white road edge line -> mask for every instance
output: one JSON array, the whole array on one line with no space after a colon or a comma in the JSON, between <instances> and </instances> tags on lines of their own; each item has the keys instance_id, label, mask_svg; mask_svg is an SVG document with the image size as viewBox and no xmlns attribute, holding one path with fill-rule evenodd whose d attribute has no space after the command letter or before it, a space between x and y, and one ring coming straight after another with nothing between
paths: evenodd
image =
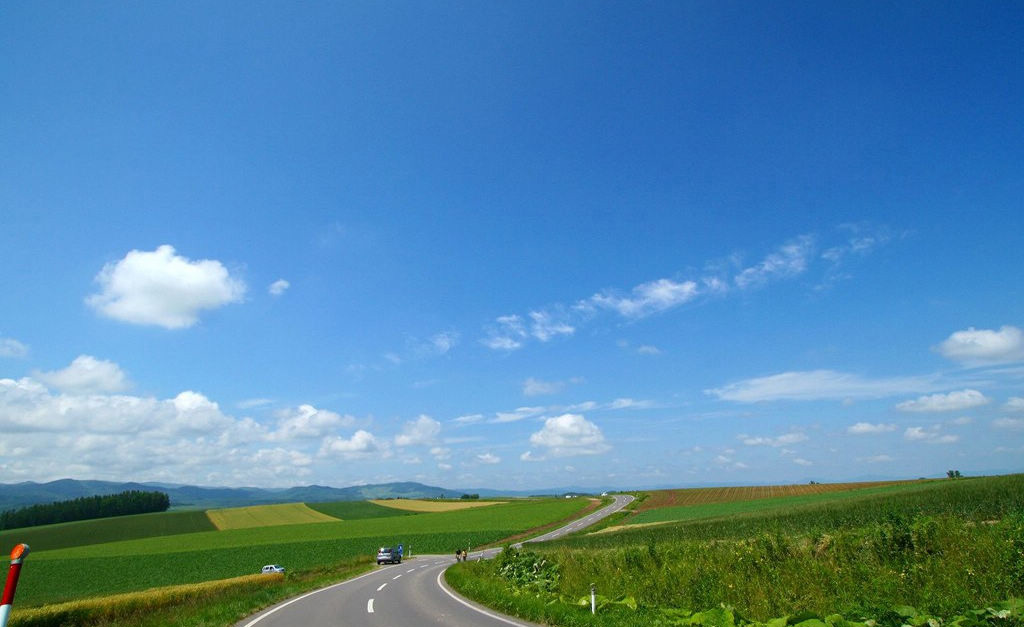
<instances>
[{"instance_id":1,"label":"white road edge line","mask_svg":"<svg viewBox=\"0 0 1024 627\"><path fill-rule=\"evenodd\" d=\"M374 613L374 600L375 599L371 598L368 600L367 607L367 612L370 613Z\"/></svg>"},{"instance_id":2,"label":"white road edge line","mask_svg":"<svg viewBox=\"0 0 1024 627\"><path fill-rule=\"evenodd\" d=\"M245 624L244 627L252 627L267 617L292 604L311 596L358 580L372 575L379 571L372 571L359 576L327 587L312 591L308 593L290 600L281 604L258 616L248 623Z\"/></svg>"},{"instance_id":3,"label":"white road edge line","mask_svg":"<svg viewBox=\"0 0 1024 627\"><path fill-rule=\"evenodd\" d=\"M464 600L448 589L442 578L446 569L440 572L437 577L437 582L440 588L453 599L468 608L493 619L512 625L519 627L528 627L526 624L514 621L499 615L484 610Z\"/></svg>"}]
</instances>

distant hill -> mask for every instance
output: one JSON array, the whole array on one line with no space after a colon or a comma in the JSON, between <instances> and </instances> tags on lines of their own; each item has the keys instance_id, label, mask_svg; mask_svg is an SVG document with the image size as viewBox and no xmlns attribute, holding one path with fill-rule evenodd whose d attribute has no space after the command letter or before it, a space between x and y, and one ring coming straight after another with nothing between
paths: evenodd
<instances>
[{"instance_id":1,"label":"distant hill","mask_svg":"<svg viewBox=\"0 0 1024 627\"><path fill-rule=\"evenodd\" d=\"M561 494L574 489L521 492L480 489L451 489L414 482L398 482L353 486L342 488L314 485L282 489L205 487L156 483L124 483L90 480L62 479L46 483L27 482L12 484L0 484L0 511L90 496L115 494L130 490L150 491L157 490L167 493L170 498L172 508L199 508L203 509L292 502L321 502L400 498L457 498L465 493L478 494L484 498L506 496L527 496L539 494Z\"/></svg>"}]
</instances>

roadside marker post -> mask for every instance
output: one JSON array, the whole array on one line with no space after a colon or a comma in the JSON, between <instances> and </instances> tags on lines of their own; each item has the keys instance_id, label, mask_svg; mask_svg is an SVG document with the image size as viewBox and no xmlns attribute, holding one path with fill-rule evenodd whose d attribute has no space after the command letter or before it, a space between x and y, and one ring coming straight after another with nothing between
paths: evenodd
<instances>
[{"instance_id":1,"label":"roadside marker post","mask_svg":"<svg viewBox=\"0 0 1024 627\"><path fill-rule=\"evenodd\" d=\"M594 583L591 583L590 588L590 595L591 607L592 615L596 613L596 587Z\"/></svg>"},{"instance_id":2,"label":"roadside marker post","mask_svg":"<svg viewBox=\"0 0 1024 627\"><path fill-rule=\"evenodd\" d=\"M15 593L23 561L30 551L29 545L23 543L15 546L11 553L11 560L7 578L0 603L0 627L6 627L8 622L9 616Z\"/></svg>"}]
</instances>

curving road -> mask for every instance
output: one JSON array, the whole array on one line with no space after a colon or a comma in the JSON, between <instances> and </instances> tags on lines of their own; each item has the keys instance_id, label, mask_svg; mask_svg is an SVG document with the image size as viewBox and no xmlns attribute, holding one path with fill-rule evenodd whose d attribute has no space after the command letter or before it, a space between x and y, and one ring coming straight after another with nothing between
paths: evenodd
<instances>
[{"instance_id":1,"label":"curving road","mask_svg":"<svg viewBox=\"0 0 1024 627\"><path fill-rule=\"evenodd\" d=\"M389 627L432 625L443 625L447 627L503 627L510 625L529 627L533 625L497 613L462 598L448 588L443 579L444 571L454 563L453 556L421 555L400 564L380 567L361 576L299 596L271 607L236 624L236 627ZM538 542L558 538L593 524L624 507L634 499L628 495L614 495L614 503L556 530L526 542ZM470 559L488 559L499 553L500 548L471 553Z\"/></svg>"}]
</instances>

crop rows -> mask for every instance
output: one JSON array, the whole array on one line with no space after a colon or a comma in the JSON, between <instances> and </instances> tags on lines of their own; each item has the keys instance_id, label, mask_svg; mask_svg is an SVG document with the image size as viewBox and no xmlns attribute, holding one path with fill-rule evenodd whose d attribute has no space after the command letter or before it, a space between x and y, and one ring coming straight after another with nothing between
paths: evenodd
<instances>
[{"instance_id":1,"label":"crop rows","mask_svg":"<svg viewBox=\"0 0 1024 627\"><path fill-rule=\"evenodd\" d=\"M819 494L880 487L910 483L905 481L887 481L885 482L864 482L821 484L822 483L786 485L738 487L716 487L650 491L646 499L636 507L638 512L669 507L700 505Z\"/></svg>"}]
</instances>

